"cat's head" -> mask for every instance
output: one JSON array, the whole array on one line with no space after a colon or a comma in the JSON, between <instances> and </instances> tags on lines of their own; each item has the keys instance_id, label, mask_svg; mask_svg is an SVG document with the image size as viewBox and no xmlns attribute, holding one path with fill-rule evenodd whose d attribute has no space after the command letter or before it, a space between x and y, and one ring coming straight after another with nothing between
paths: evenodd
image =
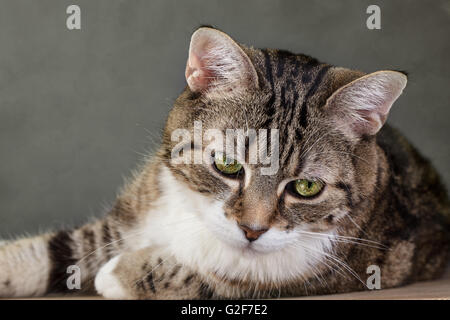
<instances>
[{"instance_id":1,"label":"cat's head","mask_svg":"<svg viewBox=\"0 0 450 320\"><path fill-rule=\"evenodd\" d=\"M188 86L176 101L167 123L163 140L164 156L167 165L178 183L195 194L220 204L218 211L205 209L198 215L217 238L233 247L245 248L262 253L273 252L294 244L309 231L332 232L341 225L352 223L345 217L366 198L371 196L377 188L377 155L374 137L383 125L391 107L406 85L407 79L403 73L394 71L380 71L369 74L324 64L308 56L277 50L262 50L246 47L237 43L224 33L213 28L200 28L192 36L185 75ZM246 133L253 128L256 138L236 135L227 140L227 132L241 128ZM244 152L227 153L229 143L246 147ZM264 162L260 155L263 148L268 151L269 162ZM257 150L256 162L249 159L252 146ZM223 133L223 141L217 138L218 133ZM181 157L186 161L172 161Z\"/></svg>"}]
</instances>

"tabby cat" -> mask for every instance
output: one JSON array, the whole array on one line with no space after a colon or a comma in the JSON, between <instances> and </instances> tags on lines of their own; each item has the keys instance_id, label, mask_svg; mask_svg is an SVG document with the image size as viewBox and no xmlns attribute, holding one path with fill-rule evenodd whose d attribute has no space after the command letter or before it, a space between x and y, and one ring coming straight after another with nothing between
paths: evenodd
<instances>
[{"instance_id":1,"label":"tabby cat","mask_svg":"<svg viewBox=\"0 0 450 320\"><path fill-rule=\"evenodd\" d=\"M38 296L52 294L97 292L107 298L136 299L263 298L337 293L367 289L368 270L379 269L381 288L387 288L439 277L445 269L449 256L449 203L447 193L435 170L396 130L384 124L390 109L406 85L407 77L403 72L384 70L368 74L326 64L308 56L280 50L251 48L237 43L221 31L208 27L200 27L192 35L185 74L188 85L176 100L167 120L160 148L138 171L121 192L109 213L103 218L77 228L8 242L0 247L0 297ZM279 133L276 140L266 135L258 149L264 145L277 154L278 170L264 175L266 164L247 161L249 148L255 141L244 135L245 154L235 155L217 147L207 161L199 163L173 161L180 142L174 133L183 128L195 136L195 123L201 123L201 135L210 128L223 132L229 129L269 129ZM204 152L205 146L193 140L186 143L190 148L178 153L194 157ZM76 288L76 275L80 276L81 289Z\"/></svg>"}]
</instances>

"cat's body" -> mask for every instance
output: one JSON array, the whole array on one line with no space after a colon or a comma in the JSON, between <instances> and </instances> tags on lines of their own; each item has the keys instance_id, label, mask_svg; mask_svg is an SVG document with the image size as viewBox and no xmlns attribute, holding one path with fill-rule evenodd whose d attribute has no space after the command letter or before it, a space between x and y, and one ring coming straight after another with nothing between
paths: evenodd
<instances>
[{"instance_id":1,"label":"cat's body","mask_svg":"<svg viewBox=\"0 0 450 320\"><path fill-rule=\"evenodd\" d=\"M406 84L406 77L397 72L383 71L369 75L320 63L309 57L276 50L259 50L238 45L222 32L203 27L193 35L186 74L188 86L176 101L168 119L160 149L138 172L120 194L115 205L105 218L76 229L8 243L0 247L0 296L25 296L79 291L67 289L68 267L76 264L81 270L81 286L84 291L96 288L98 292L109 298L236 298L269 297L334 293L365 289L368 266L378 266L381 271L381 288L387 288L415 281L436 278L442 273L448 261L450 248L449 205L446 192L435 171L398 132L383 124L390 107ZM261 174L263 165L245 163L237 176L224 175L209 164L173 164L173 153L178 141L173 141L173 132L182 127L194 132L194 121L202 121L203 129L279 129L279 170L268 175ZM290 183L298 180L321 181L322 190L310 198L293 194ZM193 143L193 153L204 151Z\"/></svg>"}]
</instances>

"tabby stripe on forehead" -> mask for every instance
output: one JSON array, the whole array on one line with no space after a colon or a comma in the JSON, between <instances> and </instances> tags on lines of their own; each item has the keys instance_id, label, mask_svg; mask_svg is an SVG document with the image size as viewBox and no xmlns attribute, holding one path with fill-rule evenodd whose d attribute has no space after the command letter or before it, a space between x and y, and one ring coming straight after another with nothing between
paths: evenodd
<instances>
[{"instance_id":1,"label":"tabby stripe on forehead","mask_svg":"<svg viewBox=\"0 0 450 320\"><path fill-rule=\"evenodd\" d=\"M266 70L267 78L270 84L272 89L274 89L274 82L272 72L272 66L271 62L270 55L267 49L262 51L265 57L265 66Z\"/></svg>"},{"instance_id":2,"label":"tabby stripe on forehead","mask_svg":"<svg viewBox=\"0 0 450 320\"><path fill-rule=\"evenodd\" d=\"M286 119L291 119L294 112L295 105L295 101L289 101L286 106L286 91L284 85L281 89L281 106L284 107L284 113L283 118ZM279 145L282 146L286 146L288 138L289 138L289 125L290 121L289 120L287 121L283 121L280 126L280 130ZM281 155L285 155L286 147ZM283 162L285 158L287 157L283 157Z\"/></svg>"},{"instance_id":3,"label":"tabby stripe on forehead","mask_svg":"<svg viewBox=\"0 0 450 320\"><path fill-rule=\"evenodd\" d=\"M283 117L288 120L282 123L283 132L280 137L279 140L280 145L285 146L286 144L286 142L284 142L290 138L289 129L290 120L289 119L291 119L295 111L293 106L291 104L287 110L287 114ZM284 148L284 152L286 149L287 148ZM280 130L281 132L281 127Z\"/></svg>"},{"instance_id":4,"label":"tabby stripe on forehead","mask_svg":"<svg viewBox=\"0 0 450 320\"><path fill-rule=\"evenodd\" d=\"M294 95L291 108L287 122L286 121L287 127L290 127L293 119L294 112L296 109L297 103L299 96L298 92L296 91L294 91Z\"/></svg>"},{"instance_id":5,"label":"tabby stripe on forehead","mask_svg":"<svg viewBox=\"0 0 450 320\"><path fill-rule=\"evenodd\" d=\"M307 122L307 103L311 96L313 96L320 85L322 81L322 80L330 67L331 66L324 66L318 73L313 83L309 89L303 101L300 118L300 126L304 128L306 128Z\"/></svg>"},{"instance_id":6,"label":"tabby stripe on forehead","mask_svg":"<svg viewBox=\"0 0 450 320\"><path fill-rule=\"evenodd\" d=\"M250 140L248 136L246 136L245 139L245 162L248 163L249 163L249 158L250 146L249 148L250 144Z\"/></svg>"},{"instance_id":7,"label":"tabby stripe on forehead","mask_svg":"<svg viewBox=\"0 0 450 320\"><path fill-rule=\"evenodd\" d=\"M274 105L276 97L274 89L274 83L272 71L272 66L270 58L270 56L267 50L263 50L263 53L265 57L266 76L270 84L271 88L271 96L267 104L268 108L268 113L269 117L272 117L275 113L275 107ZM267 122L265 125L264 123L264 127L268 126Z\"/></svg>"},{"instance_id":8,"label":"tabby stripe on forehead","mask_svg":"<svg viewBox=\"0 0 450 320\"><path fill-rule=\"evenodd\" d=\"M298 141L302 140L302 133L300 129L302 128L300 126L296 128L295 133L296 134L296 138Z\"/></svg>"},{"instance_id":9,"label":"tabby stripe on forehead","mask_svg":"<svg viewBox=\"0 0 450 320\"><path fill-rule=\"evenodd\" d=\"M279 78L283 75L284 71L285 61L285 59L283 55L279 55L278 57L278 61L277 70L276 76Z\"/></svg>"},{"instance_id":10,"label":"tabby stripe on forehead","mask_svg":"<svg viewBox=\"0 0 450 320\"><path fill-rule=\"evenodd\" d=\"M267 114L269 118L269 119L265 125L263 126L264 128L267 127L270 121L275 113L276 109L274 105L275 101L275 95L276 94L272 93L270 98L267 104L268 108L267 109Z\"/></svg>"},{"instance_id":11,"label":"tabby stripe on forehead","mask_svg":"<svg viewBox=\"0 0 450 320\"><path fill-rule=\"evenodd\" d=\"M67 291L66 278L67 280L67 268L72 265L75 265L77 261L74 257L73 254L74 241L68 231L60 231L51 238L48 244L49 259L51 266L48 282L48 292L59 293Z\"/></svg>"},{"instance_id":12,"label":"tabby stripe on forehead","mask_svg":"<svg viewBox=\"0 0 450 320\"><path fill-rule=\"evenodd\" d=\"M297 59L296 59L294 64L294 68L292 69L291 73L293 77L297 77L299 73L300 67L300 61Z\"/></svg>"},{"instance_id":13,"label":"tabby stripe on forehead","mask_svg":"<svg viewBox=\"0 0 450 320\"><path fill-rule=\"evenodd\" d=\"M289 148L285 157L283 157L283 165L287 165L288 162L290 158L291 157L294 150L294 145L292 142Z\"/></svg>"},{"instance_id":14,"label":"tabby stripe on forehead","mask_svg":"<svg viewBox=\"0 0 450 320\"><path fill-rule=\"evenodd\" d=\"M289 78L287 79L286 80L286 88L291 91L295 91L296 90L295 85L295 83L293 79Z\"/></svg>"},{"instance_id":15,"label":"tabby stripe on forehead","mask_svg":"<svg viewBox=\"0 0 450 320\"><path fill-rule=\"evenodd\" d=\"M305 84L310 82L311 80L311 74L313 67L315 67L319 64L318 60L314 59L309 57L309 59L306 64L304 64L302 69L303 69L301 81Z\"/></svg>"}]
</instances>

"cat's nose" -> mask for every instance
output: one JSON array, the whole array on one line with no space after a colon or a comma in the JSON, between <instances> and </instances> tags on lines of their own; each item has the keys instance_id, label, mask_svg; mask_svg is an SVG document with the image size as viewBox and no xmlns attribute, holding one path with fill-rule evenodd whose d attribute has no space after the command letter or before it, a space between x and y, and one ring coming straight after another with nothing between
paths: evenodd
<instances>
[{"instance_id":1,"label":"cat's nose","mask_svg":"<svg viewBox=\"0 0 450 320\"><path fill-rule=\"evenodd\" d=\"M270 229L266 228L253 229L243 224L239 224L239 226L244 232L244 234L248 241L251 242L256 240L264 233Z\"/></svg>"}]
</instances>

